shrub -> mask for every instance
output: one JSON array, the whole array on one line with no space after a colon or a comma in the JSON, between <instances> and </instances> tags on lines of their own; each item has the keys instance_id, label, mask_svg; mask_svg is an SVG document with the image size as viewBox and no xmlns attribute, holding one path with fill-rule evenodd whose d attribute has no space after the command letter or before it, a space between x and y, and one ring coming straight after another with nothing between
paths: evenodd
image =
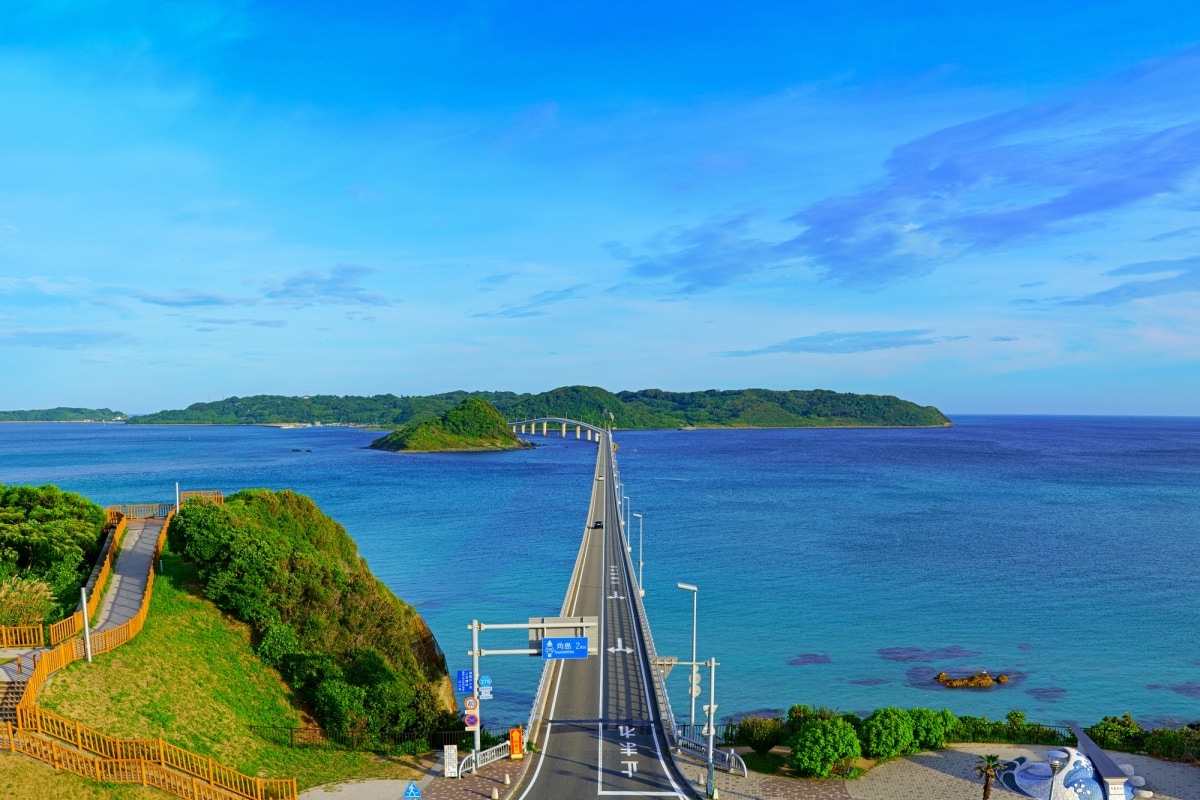
<instances>
[{"instance_id":1,"label":"shrub","mask_svg":"<svg viewBox=\"0 0 1200 800\"><path fill-rule=\"evenodd\" d=\"M1103 748L1132 752L1144 749L1145 732L1127 711L1122 717L1105 717L1097 724L1085 729L1086 734Z\"/></svg>"},{"instance_id":2,"label":"shrub","mask_svg":"<svg viewBox=\"0 0 1200 800\"><path fill-rule=\"evenodd\" d=\"M797 704L789 708L785 725L789 735L795 735L806 722L816 719L827 720L841 718L840 714L835 710L822 706L815 709L803 704Z\"/></svg>"},{"instance_id":3,"label":"shrub","mask_svg":"<svg viewBox=\"0 0 1200 800\"><path fill-rule=\"evenodd\" d=\"M314 710L323 728L332 732L341 733L363 727L368 720L364 707L366 693L363 688L351 685L342 680L331 679L324 681L317 686L314 696Z\"/></svg>"},{"instance_id":4,"label":"shrub","mask_svg":"<svg viewBox=\"0 0 1200 800\"><path fill-rule=\"evenodd\" d=\"M811 719L803 724L791 742L792 752L790 762L792 767L799 775L809 777L829 777L833 769L861 756L861 745L852 726L841 718L831 719Z\"/></svg>"},{"instance_id":5,"label":"shrub","mask_svg":"<svg viewBox=\"0 0 1200 800\"><path fill-rule=\"evenodd\" d=\"M299 639L294 629L285 623L272 623L261 638L256 648L256 652L262 660L271 666L278 668L282 663L285 656L295 653L301 649Z\"/></svg>"},{"instance_id":6,"label":"shrub","mask_svg":"<svg viewBox=\"0 0 1200 800\"><path fill-rule=\"evenodd\" d=\"M875 710L862 724L863 749L868 757L878 759L891 758L907 751L913 743L913 721L905 710L893 707Z\"/></svg>"},{"instance_id":7,"label":"shrub","mask_svg":"<svg viewBox=\"0 0 1200 800\"><path fill-rule=\"evenodd\" d=\"M782 719L757 716L749 716L742 719L737 728L735 743L742 746L748 746L756 753L761 756L767 755L773 747L782 743L786 733Z\"/></svg>"},{"instance_id":8,"label":"shrub","mask_svg":"<svg viewBox=\"0 0 1200 800\"><path fill-rule=\"evenodd\" d=\"M912 748L916 750L934 750L944 748L947 740L947 733L955 720L953 715L947 710L936 712L931 709L917 707L908 712L912 722L913 736Z\"/></svg>"},{"instance_id":9,"label":"shrub","mask_svg":"<svg viewBox=\"0 0 1200 800\"><path fill-rule=\"evenodd\" d=\"M55 598L50 586L44 582L36 579L14 576L0 582L0 626L16 626L39 625L48 620L55 606Z\"/></svg>"}]
</instances>

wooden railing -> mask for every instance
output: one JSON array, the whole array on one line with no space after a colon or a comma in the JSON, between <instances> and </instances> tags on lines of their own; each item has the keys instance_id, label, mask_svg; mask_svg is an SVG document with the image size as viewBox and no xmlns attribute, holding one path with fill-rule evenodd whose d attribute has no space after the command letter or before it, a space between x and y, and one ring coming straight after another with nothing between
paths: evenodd
<instances>
[{"instance_id":1,"label":"wooden railing","mask_svg":"<svg viewBox=\"0 0 1200 800\"><path fill-rule=\"evenodd\" d=\"M0 749L23 754L86 778L104 782L139 784L158 788L186 800L281 800L297 797L294 779L280 782L253 778L254 785L243 784L243 791L230 791L203 775L182 775L172 766L163 762L165 750L148 747L131 757L110 758L73 749L36 732L19 729L6 722L0 729ZM157 745L154 740L138 744Z\"/></svg>"},{"instance_id":2,"label":"wooden railing","mask_svg":"<svg viewBox=\"0 0 1200 800\"><path fill-rule=\"evenodd\" d=\"M40 647L45 645L45 634L42 625L32 626L0 626L0 648L19 647Z\"/></svg>"},{"instance_id":3,"label":"wooden railing","mask_svg":"<svg viewBox=\"0 0 1200 800\"><path fill-rule=\"evenodd\" d=\"M109 506L107 510L114 510L129 518L153 519L164 518L175 509L174 503L146 503L144 504L128 504Z\"/></svg>"},{"instance_id":4,"label":"wooden railing","mask_svg":"<svg viewBox=\"0 0 1200 800\"><path fill-rule=\"evenodd\" d=\"M94 619L103 595L103 589L108 578L127 528L127 517L111 507L106 510L106 519L115 526L108 540L108 545L99 569L94 581L89 581L87 611L89 619ZM83 631L83 610L78 610L69 617L49 627L49 642L52 647Z\"/></svg>"},{"instance_id":5,"label":"wooden railing","mask_svg":"<svg viewBox=\"0 0 1200 800\"><path fill-rule=\"evenodd\" d=\"M192 490L188 491L184 491L180 493L180 500L181 504L192 498L198 498L204 501L216 504L223 504L223 493L219 490Z\"/></svg>"},{"instance_id":6,"label":"wooden railing","mask_svg":"<svg viewBox=\"0 0 1200 800\"><path fill-rule=\"evenodd\" d=\"M84 642L73 637L35 659L35 665L16 708L17 725L9 730L9 748L89 778L154 786L188 800L297 800L296 779L270 780L249 776L160 740L127 740L108 736L37 706L36 700L42 686L50 674L84 657ZM142 630L149 612L155 576L154 567L161 553L174 509L170 506L160 532L150 564L141 605L134 617L118 626L91 635L92 654L103 653L129 641ZM62 747L54 739L69 743L80 752Z\"/></svg>"}]
</instances>

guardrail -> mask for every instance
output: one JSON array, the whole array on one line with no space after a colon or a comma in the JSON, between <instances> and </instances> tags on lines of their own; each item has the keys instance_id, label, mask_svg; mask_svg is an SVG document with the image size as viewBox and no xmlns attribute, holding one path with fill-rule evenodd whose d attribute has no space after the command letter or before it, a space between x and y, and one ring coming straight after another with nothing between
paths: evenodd
<instances>
[{"instance_id":1,"label":"guardrail","mask_svg":"<svg viewBox=\"0 0 1200 800\"><path fill-rule=\"evenodd\" d=\"M713 762L715 766L722 768L731 773L740 771L744 776L748 774L744 760L731 749L727 751L720 750L714 746L713 753ZM708 752L707 742L700 742L679 735L676 739L676 745L679 750L691 753L707 760Z\"/></svg>"},{"instance_id":2,"label":"guardrail","mask_svg":"<svg viewBox=\"0 0 1200 800\"><path fill-rule=\"evenodd\" d=\"M502 759L510 756L511 752L510 742L506 741L501 744L485 750L471 753L461 760L459 770L460 775L483 767Z\"/></svg>"}]
</instances>

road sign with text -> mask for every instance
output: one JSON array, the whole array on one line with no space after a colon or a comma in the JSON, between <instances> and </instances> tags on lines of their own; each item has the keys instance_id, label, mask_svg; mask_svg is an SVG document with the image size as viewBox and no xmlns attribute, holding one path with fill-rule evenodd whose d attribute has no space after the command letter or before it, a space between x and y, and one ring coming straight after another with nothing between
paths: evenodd
<instances>
[{"instance_id":1,"label":"road sign with text","mask_svg":"<svg viewBox=\"0 0 1200 800\"><path fill-rule=\"evenodd\" d=\"M461 693L472 693L474 689L473 670L458 670L456 678L456 692Z\"/></svg>"},{"instance_id":2,"label":"road sign with text","mask_svg":"<svg viewBox=\"0 0 1200 800\"><path fill-rule=\"evenodd\" d=\"M542 659L586 659L588 655L588 637L547 637L542 640Z\"/></svg>"}]
</instances>

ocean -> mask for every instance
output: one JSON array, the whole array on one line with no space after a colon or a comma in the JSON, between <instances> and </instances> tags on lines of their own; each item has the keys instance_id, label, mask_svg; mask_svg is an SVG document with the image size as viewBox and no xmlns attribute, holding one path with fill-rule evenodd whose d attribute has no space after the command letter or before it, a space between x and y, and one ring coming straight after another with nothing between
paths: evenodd
<instances>
[{"instance_id":1,"label":"ocean","mask_svg":"<svg viewBox=\"0 0 1200 800\"><path fill-rule=\"evenodd\" d=\"M717 658L717 716L771 711L802 703L861 713L882 705L925 706L1000 719L1013 708L1042 723L1082 722L1128 711L1148 725L1200 720L1200 419L964 416L945 429L845 429L617 431L618 459L632 512L644 515L645 604L660 654L690 656L692 605L679 580L699 586L698 656ZM32 423L0 425L0 483L52 483L104 503L171 500L176 480L186 489L290 488L308 495L348 530L377 576L425 616L454 670L470 668L468 622L510 623L558 613L585 522L595 448L584 439L536 436L537 449L505 453L416 455L366 450L375 433L347 428L194 427ZM496 688L482 712L488 728L525 721L540 672L538 658L495 656L481 662ZM984 669L1011 676L1007 684L983 691L942 689L932 676ZM669 679L677 720L688 721L684 667ZM523 646L523 633L484 631L480 644L491 649ZM630 536L637 562L638 523L635 518Z\"/></svg>"}]
</instances>

